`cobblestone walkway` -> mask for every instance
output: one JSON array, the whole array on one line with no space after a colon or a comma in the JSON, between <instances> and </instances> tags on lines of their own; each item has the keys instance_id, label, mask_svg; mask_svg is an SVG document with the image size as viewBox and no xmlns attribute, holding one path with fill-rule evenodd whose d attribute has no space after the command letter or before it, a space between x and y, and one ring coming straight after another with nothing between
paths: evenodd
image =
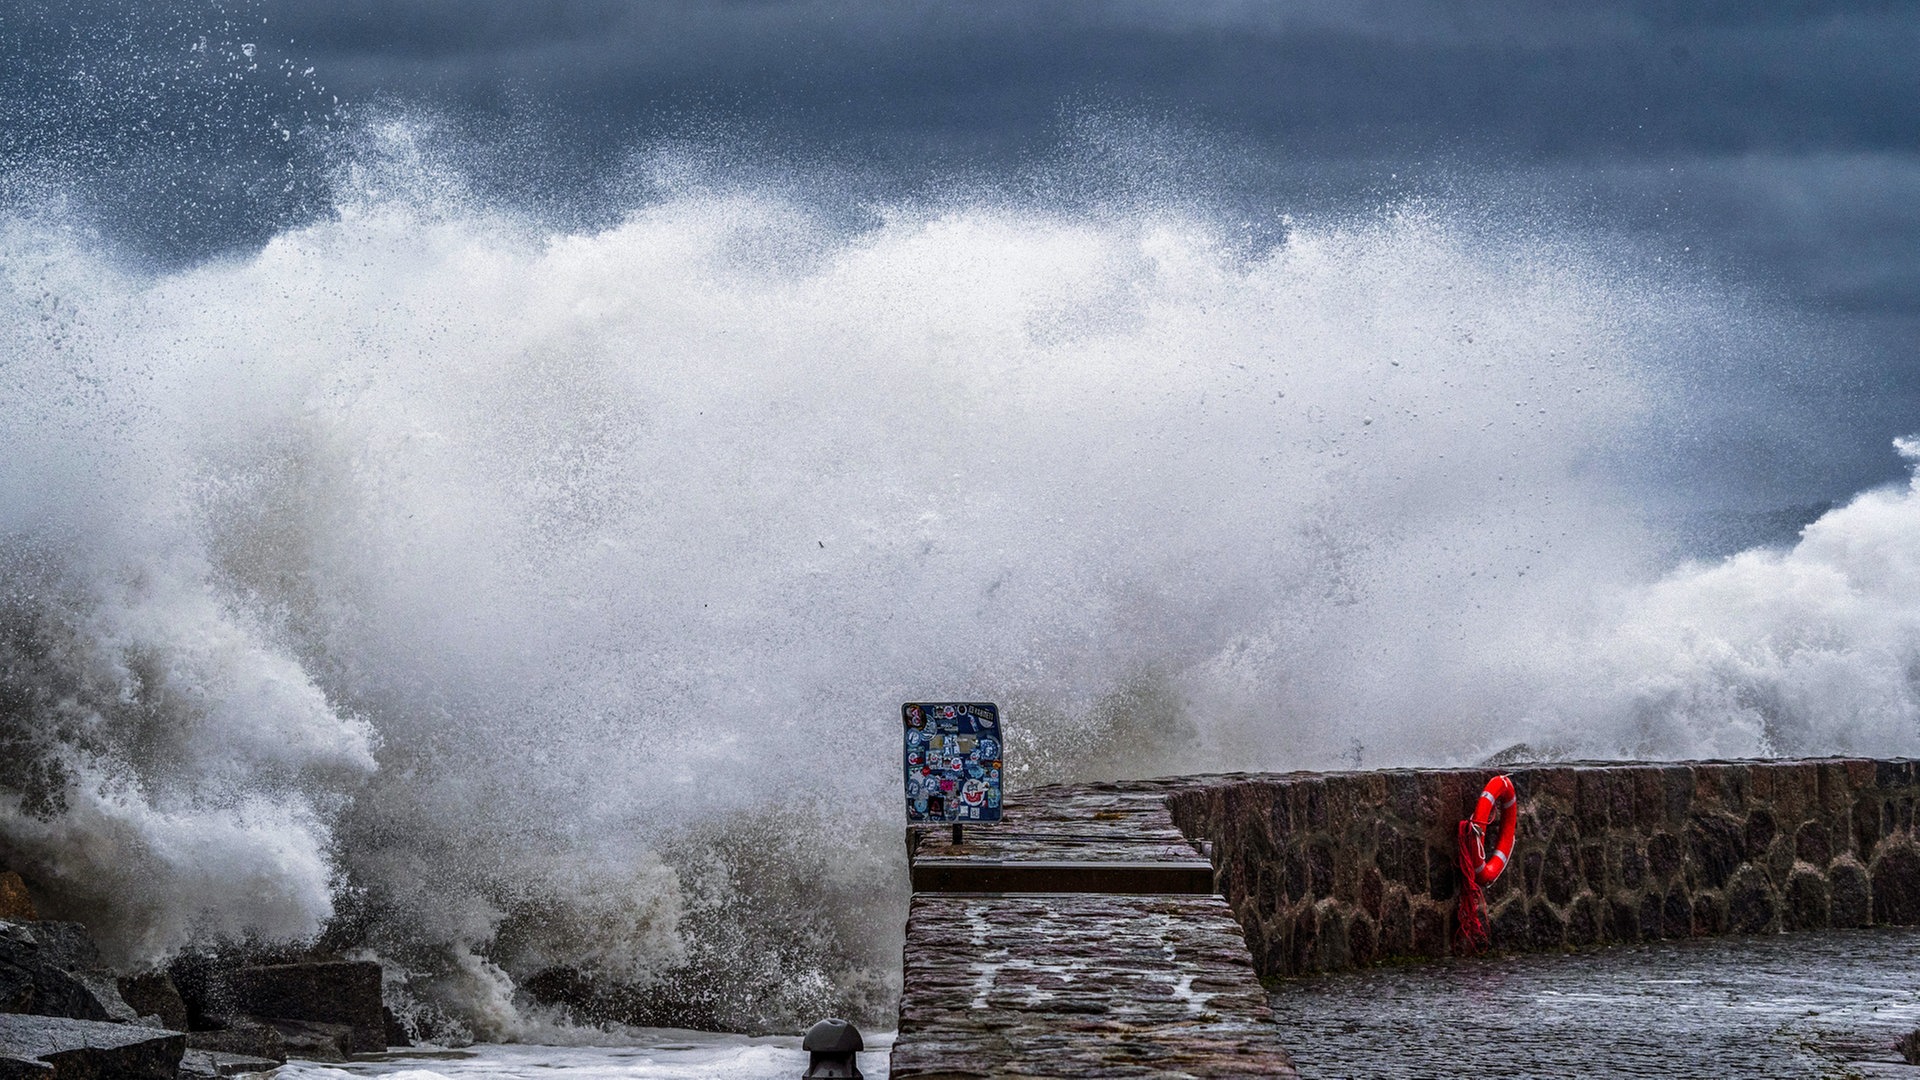
<instances>
[{"instance_id":1,"label":"cobblestone walkway","mask_svg":"<svg viewBox=\"0 0 1920 1080\"><path fill-rule=\"evenodd\" d=\"M1624 946L1579 955L1545 955L1429 963L1288 981L1270 995L1276 1018L1304 1078L1495 1076L1518 1077L1903 1077L1920 1080L1920 1067L1907 1066L1892 1048L1893 1040L1920 1025L1920 929L1815 932Z\"/></svg>"}]
</instances>

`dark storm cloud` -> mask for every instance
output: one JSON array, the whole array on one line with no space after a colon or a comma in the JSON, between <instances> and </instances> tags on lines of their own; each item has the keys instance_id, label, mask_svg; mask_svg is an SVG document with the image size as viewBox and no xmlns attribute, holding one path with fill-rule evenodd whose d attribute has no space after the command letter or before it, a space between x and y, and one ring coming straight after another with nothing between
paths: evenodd
<instances>
[{"instance_id":1,"label":"dark storm cloud","mask_svg":"<svg viewBox=\"0 0 1920 1080\"><path fill-rule=\"evenodd\" d=\"M1672 238L1819 305L1892 314L1920 312L1920 231L1911 208L1920 145L1920 6L1913 3L1448 3L1413 0L1323 0L1313 3L846 0L699 3L305 0L163 5L72 1L0 21L0 164L14 176L49 167L95 195L104 215L148 250L190 255L250 241L325 206L332 132L380 112L433 117L480 192L565 217L589 213L640 152L669 140L721 141L728 171L794 166L860 198L888 198L949 183L1046 183L1049 194L1140 181L1184 185L1242 205L1352 206L1470 176L1474 188L1540 189L1570 207ZM1060 160L1111 155L1083 185Z\"/></svg>"}]
</instances>

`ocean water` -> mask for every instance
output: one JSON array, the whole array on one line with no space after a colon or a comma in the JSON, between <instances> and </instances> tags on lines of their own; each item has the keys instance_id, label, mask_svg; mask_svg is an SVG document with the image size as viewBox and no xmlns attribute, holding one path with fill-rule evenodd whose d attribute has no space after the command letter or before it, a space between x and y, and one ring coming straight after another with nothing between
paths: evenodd
<instances>
[{"instance_id":1,"label":"ocean water","mask_svg":"<svg viewBox=\"0 0 1920 1080\"><path fill-rule=\"evenodd\" d=\"M392 1080L528 1080L560 1074L580 1080L790 1080L803 1074L810 1060L797 1037L753 1037L658 1029L628 1032L625 1046L482 1044L459 1050L424 1049L413 1053L394 1052L377 1060L361 1060L338 1066L292 1061L278 1071L277 1080L345 1080L360 1077L383 1077ZM856 1064L868 1080L886 1080L892 1033L864 1037L865 1049L856 1056Z\"/></svg>"},{"instance_id":2,"label":"ocean water","mask_svg":"<svg viewBox=\"0 0 1920 1080\"><path fill-rule=\"evenodd\" d=\"M0 858L35 882L50 913L88 921L114 963L138 968L214 942L306 942L387 961L400 1011L447 1039L524 1040L616 1020L789 1033L828 1013L881 1024L892 1014L905 901L894 719L902 699L996 699L1007 717L1009 781L1237 769L1466 763L1518 742L1547 757L1914 754L1920 736L1920 494L1908 481L1857 493L1724 551L1683 524L1778 509L1714 504L1675 471L1791 452L1791 398L1752 372L1817 359L1821 339L1739 286L1675 277L1597 237L1464 206L1391 201L1370 212L1245 223L1177 190L1102 203L973 193L837 212L779 185L687 182L670 155L643 160L604 222L575 227L478 197L402 117L371 124L327 165L339 174L327 210L248 249L176 266L127 260L56 199L9 199L0 224ZM720 1042L744 1062L780 1044ZM1745 449L1688 458L1696 441Z\"/></svg>"}]
</instances>

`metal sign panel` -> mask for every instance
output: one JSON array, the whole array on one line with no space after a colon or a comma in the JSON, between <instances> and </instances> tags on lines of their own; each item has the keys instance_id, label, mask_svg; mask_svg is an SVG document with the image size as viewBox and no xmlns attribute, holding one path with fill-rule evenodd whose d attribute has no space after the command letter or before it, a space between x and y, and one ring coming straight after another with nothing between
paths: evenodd
<instances>
[{"instance_id":1,"label":"metal sign panel","mask_svg":"<svg viewBox=\"0 0 1920 1080\"><path fill-rule=\"evenodd\" d=\"M996 704L991 703L907 703L903 705L905 799L910 822L945 823L997 822L1001 819L1004 740Z\"/></svg>"}]
</instances>

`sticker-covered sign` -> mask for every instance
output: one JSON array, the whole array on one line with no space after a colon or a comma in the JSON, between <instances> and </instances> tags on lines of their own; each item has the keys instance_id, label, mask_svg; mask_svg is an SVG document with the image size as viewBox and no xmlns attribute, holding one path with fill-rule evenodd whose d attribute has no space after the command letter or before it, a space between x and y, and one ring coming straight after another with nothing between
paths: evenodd
<instances>
[{"instance_id":1,"label":"sticker-covered sign","mask_svg":"<svg viewBox=\"0 0 1920 1080\"><path fill-rule=\"evenodd\" d=\"M995 822L1001 819L1004 741L995 703L907 703L903 705L905 798L910 822Z\"/></svg>"}]
</instances>

